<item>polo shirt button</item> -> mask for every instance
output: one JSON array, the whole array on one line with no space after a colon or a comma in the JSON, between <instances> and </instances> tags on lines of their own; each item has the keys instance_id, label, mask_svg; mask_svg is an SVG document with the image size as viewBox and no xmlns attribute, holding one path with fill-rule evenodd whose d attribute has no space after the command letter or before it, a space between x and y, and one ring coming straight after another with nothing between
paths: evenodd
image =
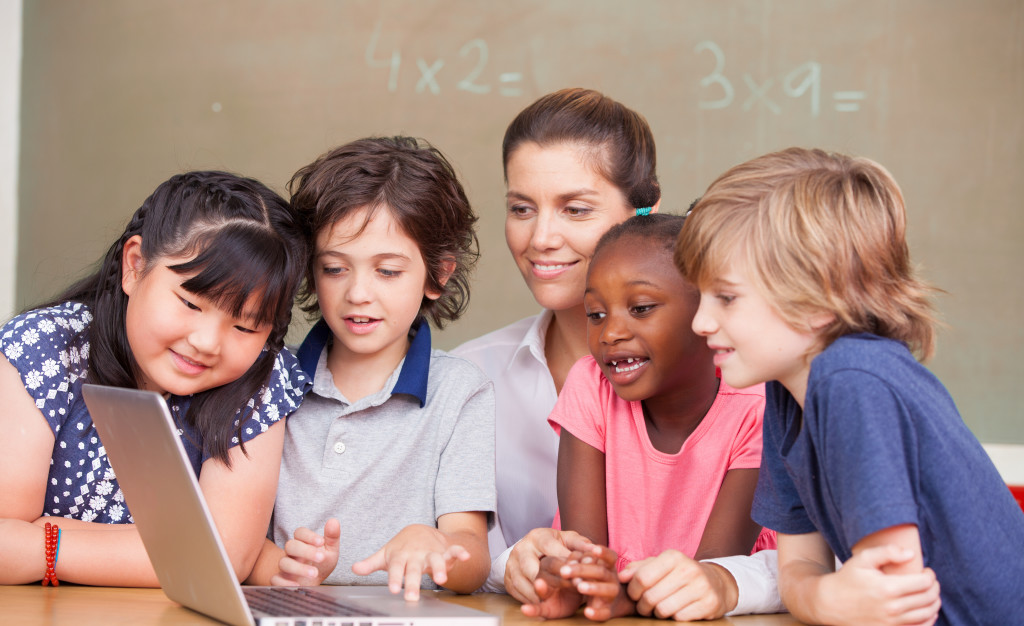
<instances>
[{"instance_id":1,"label":"polo shirt button","mask_svg":"<svg viewBox=\"0 0 1024 626\"><path fill-rule=\"evenodd\" d=\"M345 452L346 448L345 444L341 441L337 441L333 447L334 453L341 454Z\"/></svg>"}]
</instances>

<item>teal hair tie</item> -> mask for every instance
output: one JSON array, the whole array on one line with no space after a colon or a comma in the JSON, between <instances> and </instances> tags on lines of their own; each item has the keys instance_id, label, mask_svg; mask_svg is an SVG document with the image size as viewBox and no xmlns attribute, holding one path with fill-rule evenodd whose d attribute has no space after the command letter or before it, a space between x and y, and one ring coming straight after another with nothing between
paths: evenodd
<instances>
[{"instance_id":1,"label":"teal hair tie","mask_svg":"<svg viewBox=\"0 0 1024 626\"><path fill-rule=\"evenodd\" d=\"M651 214L653 207L645 207L641 208L636 208L636 216L647 216Z\"/></svg>"}]
</instances>

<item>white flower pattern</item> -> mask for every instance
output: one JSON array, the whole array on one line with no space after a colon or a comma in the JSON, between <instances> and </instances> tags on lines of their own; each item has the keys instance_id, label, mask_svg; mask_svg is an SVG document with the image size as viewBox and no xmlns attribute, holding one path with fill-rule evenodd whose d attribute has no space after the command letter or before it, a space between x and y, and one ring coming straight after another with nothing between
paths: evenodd
<instances>
[{"instance_id":1,"label":"white flower pattern","mask_svg":"<svg viewBox=\"0 0 1024 626\"><path fill-rule=\"evenodd\" d=\"M89 325L93 318L87 307L78 303L65 304L24 313L7 322L0 333L0 350L19 371L26 388L54 432L55 446L46 487L47 514L103 523L132 523L133 519L80 394L82 384L88 381ZM255 409L243 424L243 441L248 441L297 408L311 383L290 353L283 352L276 358L269 385L261 387L248 404ZM169 405L183 433L182 439L197 475L204 459L201 447L201 435L185 423L190 397L171 396Z\"/></svg>"}]
</instances>

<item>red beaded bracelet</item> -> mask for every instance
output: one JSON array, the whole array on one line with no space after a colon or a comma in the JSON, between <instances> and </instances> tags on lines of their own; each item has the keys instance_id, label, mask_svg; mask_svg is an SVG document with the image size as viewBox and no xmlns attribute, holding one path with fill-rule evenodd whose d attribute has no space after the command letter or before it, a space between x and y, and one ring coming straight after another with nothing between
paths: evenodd
<instances>
[{"instance_id":1,"label":"red beaded bracelet","mask_svg":"<svg viewBox=\"0 0 1024 626\"><path fill-rule=\"evenodd\" d=\"M46 565L46 569L41 585L46 586L51 583L55 586L59 586L59 582L56 576L55 570L55 566L59 553L59 549L60 531L57 525L46 522L44 529L44 546Z\"/></svg>"}]
</instances>

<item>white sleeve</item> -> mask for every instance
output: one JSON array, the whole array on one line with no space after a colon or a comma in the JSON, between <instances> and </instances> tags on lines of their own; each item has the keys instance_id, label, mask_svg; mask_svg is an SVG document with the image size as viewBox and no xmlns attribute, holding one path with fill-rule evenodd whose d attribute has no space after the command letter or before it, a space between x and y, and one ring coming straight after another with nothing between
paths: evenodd
<instances>
[{"instance_id":1,"label":"white sleeve","mask_svg":"<svg viewBox=\"0 0 1024 626\"><path fill-rule=\"evenodd\" d=\"M478 591L482 592L501 593L507 593L504 583L504 575L508 559L513 547L509 547L493 559L488 577L484 584Z\"/></svg>"},{"instance_id":2,"label":"white sleeve","mask_svg":"<svg viewBox=\"0 0 1024 626\"><path fill-rule=\"evenodd\" d=\"M777 613L787 611L781 600L778 588L778 554L776 550L763 550L748 556L741 555L707 559L703 561L716 564L728 570L737 583L738 593L737 606L725 615L729 616L751 614Z\"/></svg>"}]
</instances>

